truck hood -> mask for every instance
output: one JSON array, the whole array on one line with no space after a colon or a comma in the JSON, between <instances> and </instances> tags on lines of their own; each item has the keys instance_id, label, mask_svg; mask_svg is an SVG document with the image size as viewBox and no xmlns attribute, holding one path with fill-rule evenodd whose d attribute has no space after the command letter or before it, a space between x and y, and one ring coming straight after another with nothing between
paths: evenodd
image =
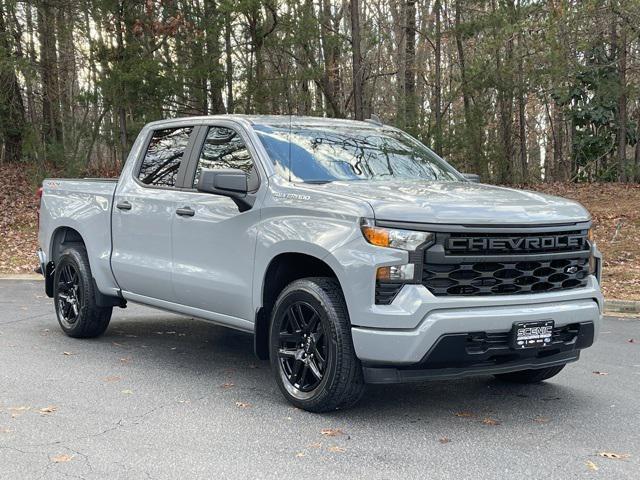
<instances>
[{"instance_id":1,"label":"truck hood","mask_svg":"<svg viewBox=\"0 0 640 480\"><path fill-rule=\"evenodd\" d=\"M540 224L569 223L590 220L590 215L579 203L558 197L533 192L480 184L464 182L392 181L355 181L351 182L335 182L311 186L315 189L350 196L367 202L372 206L376 219L383 220L428 223L463 224L471 225L476 224Z\"/></svg>"}]
</instances>

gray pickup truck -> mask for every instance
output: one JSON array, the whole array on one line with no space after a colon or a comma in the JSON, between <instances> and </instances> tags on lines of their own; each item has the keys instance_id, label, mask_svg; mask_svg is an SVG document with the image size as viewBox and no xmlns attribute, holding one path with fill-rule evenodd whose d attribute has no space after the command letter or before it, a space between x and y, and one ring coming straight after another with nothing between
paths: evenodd
<instances>
[{"instance_id":1,"label":"gray pickup truck","mask_svg":"<svg viewBox=\"0 0 640 480\"><path fill-rule=\"evenodd\" d=\"M599 286L602 259L590 235L590 215L580 204L561 198L476 183L459 173L420 142L399 130L379 123L316 118L235 115L185 118L149 123L137 138L119 180L45 179L41 190L38 253L47 295L53 298L59 325L71 337L96 337L106 330L114 306L124 307L130 301L202 319L253 334L256 355L269 360L279 389L293 405L319 413L352 405L362 396L366 383L398 383L489 374L508 382L539 382L555 375L593 343L600 325L603 300Z\"/></svg>"}]
</instances>

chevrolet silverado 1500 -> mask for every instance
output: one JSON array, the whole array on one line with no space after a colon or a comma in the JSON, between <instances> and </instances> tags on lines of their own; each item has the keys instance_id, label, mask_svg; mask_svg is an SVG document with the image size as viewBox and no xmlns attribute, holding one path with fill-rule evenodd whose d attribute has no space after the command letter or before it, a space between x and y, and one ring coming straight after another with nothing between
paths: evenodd
<instances>
[{"instance_id":1,"label":"chevrolet silverado 1500","mask_svg":"<svg viewBox=\"0 0 640 480\"><path fill-rule=\"evenodd\" d=\"M361 397L365 384L419 381L487 374L509 382L537 382L553 377L595 340L604 303L599 286L601 257L590 235L591 217L580 204L565 199L472 182L415 139L397 129L374 122L292 117L231 115L185 118L150 123L141 130L118 180L46 179L41 189L38 254L48 296L52 297L60 327L71 337L95 337L106 331L113 309L131 301L203 319L253 334L256 355L269 360L282 394L294 405L317 412L349 407Z\"/></svg>"}]
</instances>

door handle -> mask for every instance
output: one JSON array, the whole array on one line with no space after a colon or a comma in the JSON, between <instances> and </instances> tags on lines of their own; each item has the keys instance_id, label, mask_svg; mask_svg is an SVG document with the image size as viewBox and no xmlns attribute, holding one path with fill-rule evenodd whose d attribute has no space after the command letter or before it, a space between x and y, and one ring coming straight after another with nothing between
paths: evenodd
<instances>
[{"instance_id":1,"label":"door handle","mask_svg":"<svg viewBox=\"0 0 640 480\"><path fill-rule=\"evenodd\" d=\"M182 207L184 208L179 208L176 210L176 214L180 216L188 216L190 217L195 215L195 211L189 207Z\"/></svg>"},{"instance_id":2,"label":"door handle","mask_svg":"<svg viewBox=\"0 0 640 480\"><path fill-rule=\"evenodd\" d=\"M132 205L128 201L125 201L117 203L116 207L121 210L130 210L132 209Z\"/></svg>"}]
</instances>

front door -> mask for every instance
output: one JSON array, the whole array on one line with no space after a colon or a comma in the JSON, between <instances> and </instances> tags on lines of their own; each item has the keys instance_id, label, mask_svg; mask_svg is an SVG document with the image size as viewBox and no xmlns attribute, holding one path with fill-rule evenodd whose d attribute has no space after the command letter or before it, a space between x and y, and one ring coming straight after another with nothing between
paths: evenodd
<instances>
[{"instance_id":1,"label":"front door","mask_svg":"<svg viewBox=\"0 0 640 480\"><path fill-rule=\"evenodd\" d=\"M175 216L172 225L173 251L173 283L178 303L210 312L221 321L232 324L238 324L235 319L252 320L252 285L256 232L259 219L259 209L255 207L241 213L233 200L225 196L195 191L201 169L243 169L247 174L250 191L259 191L260 181L254 153L239 130L222 125L218 126L201 127L207 129L197 160L186 173L185 187L191 186L191 191L179 192L177 198L178 207L189 214Z\"/></svg>"},{"instance_id":2,"label":"front door","mask_svg":"<svg viewBox=\"0 0 640 480\"><path fill-rule=\"evenodd\" d=\"M176 301L171 282L172 254L171 225L176 212L176 198L178 179L185 172L188 154L195 136L193 126L174 128L166 128L150 132L147 147L142 156L132 169L122 172L130 177L121 179L115 195L112 228L113 247L112 252L112 266L114 275L120 287L124 291L143 296L168 301Z\"/></svg>"}]
</instances>

